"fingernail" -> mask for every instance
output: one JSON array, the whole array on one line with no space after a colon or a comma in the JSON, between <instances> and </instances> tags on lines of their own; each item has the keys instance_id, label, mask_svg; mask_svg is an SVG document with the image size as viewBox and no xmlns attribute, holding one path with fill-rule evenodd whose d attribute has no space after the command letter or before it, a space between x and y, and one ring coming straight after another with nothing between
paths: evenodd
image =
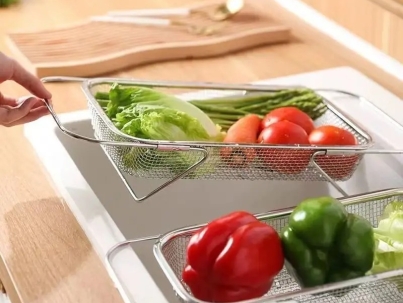
<instances>
[{"instance_id":1,"label":"fingernail","mask_svg":"<svg viewBox=\"0 0 403 303\"><path fill-rule=\"evenodd\" d=\"M21 108L23 107L30 108L36 103L38 99L35 97L28 97L30 98L25 98L18 102L17 108Z\"/></svg>"},{"instance_id":2,"label":"fingernail","mask_svg":"<svg viewBox=\"0 0 403 303\"><path fill-rule=\"evenodd\" d=\"M36 100L36 97L35 97L31 95L32 96L27 96L21 97L17 100L17 104L20 105L24 103L26 101L31 98L35 98Z\"/></svg>"}]
</instances>

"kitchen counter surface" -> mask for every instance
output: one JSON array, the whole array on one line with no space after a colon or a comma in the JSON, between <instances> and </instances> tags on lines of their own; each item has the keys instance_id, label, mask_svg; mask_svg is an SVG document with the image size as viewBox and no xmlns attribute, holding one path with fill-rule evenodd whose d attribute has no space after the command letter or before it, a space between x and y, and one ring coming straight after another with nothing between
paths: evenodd
<instances>
[{"instance_id":1,"label":"kitchen counter surface","mask_svg":"<svg viewBox=\"0 0 403 303\"><path fill-rule=\"evenodd\" d=\"M369 0L390 12L401 18L403 18L403 0Z\"/></svg>"},{"instance_id":2,"label":"kitchen counter surface","mask_svg":"<svg viewBox=\"0 0 403 303\"><path fill-rule=\"evenodd\" d=\"M122 301L82 229L66 205L59 197L22 132L22 127L0 128L0 255L0 278L12 302L36 302L113 303ZM113 74L108 76L185 80L241 82L247 82L340 66L352 66L376 81L398 96L403 98L403 87L399 80L308 25L272 0L261 1L272 15L291 26L295 37L291 43L266 47L219 58L154 64ZM5 42L5 34L11 30L38 29L54 27L82 20L91 14L98 15L113 9L131 9L140 7L142 3L125 0L105 1L88 0L80 3L80 9L73 1L51 0L24 1L17 7L0 10L0 50L10 54ZM86 103L77 84L48 84L54 98L55 110L59 113L85 109ZM149 0L146 5L150 8L183 5L191 2L183 0ZM19 96L27 93L13 83L4 83L0 87L3 94Z\"/></svg>"}]
</instances>

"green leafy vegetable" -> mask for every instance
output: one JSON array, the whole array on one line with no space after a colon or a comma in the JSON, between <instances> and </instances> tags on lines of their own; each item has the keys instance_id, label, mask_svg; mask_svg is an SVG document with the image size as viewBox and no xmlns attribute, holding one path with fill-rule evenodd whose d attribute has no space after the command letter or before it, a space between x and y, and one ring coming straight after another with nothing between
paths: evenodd
<instances>
[{"instance_id":1,"label":"green leafy vegetable","mask_svg":"<svg viewBox=\"0 0 403 303\"><path fill-rule=\"evenodd\" d=\"M210 137L206 130L201 125L198 120L183 112L178 111L174 109L156 105L150 105L136 104L125 109L116 115L115 124L122 132L135 137L158 140L177 141L209 141Z\"/></svg>"},{"instance_id":2,"label":"green leafy vegetable","mask_svg":"<svg viewBox=\"0 0 403 303\"><path fill-rule=\"evenodd\" d=\"M219 128L204 112L193 105L189 103L170 95L165 94L149 88L141 87L124 87L114 83L109 92L109 101L106 106L106 114L122 132L132 136L156 140L185 141L214 141L219 140L220 136Z\"/></svg>"},{"instance_id":3,"label":"green leafy vegetable","mask_svg":"<svg viewBox=\"0 0 403 303\"><path fill-rule=\"evenodd\" d=\"M377 228L374 228L374 233L376 248L373 266L369 274L374 274L397 269L403 268L403 203L395 201L389 204L385 209Z\"/></svg>"},{"instance_id":4,"label":"green leafy vegetable","mask_svg":"<svg viewBox=\"0 0 403 303\"><path fill-rule=\"evenodd\" d=\"M99 93L95 96L100 105L117 128L127 135L142 139L170 141L222 141L224 136L220 131L220 127L213 122L204 112L193 105L173 96L165 94L149 88L141 87L126 87L115 83L108 93ZM201 156L194 153L187 153L171 151L167 152L142 148L130 148L122 150L122 157L125 167L137 172L157 169L162 170L167 169L176 174L181 173L198 161ZM193 171L190 176L195 176L199 173Z\"/></svg>"}]
</instances>

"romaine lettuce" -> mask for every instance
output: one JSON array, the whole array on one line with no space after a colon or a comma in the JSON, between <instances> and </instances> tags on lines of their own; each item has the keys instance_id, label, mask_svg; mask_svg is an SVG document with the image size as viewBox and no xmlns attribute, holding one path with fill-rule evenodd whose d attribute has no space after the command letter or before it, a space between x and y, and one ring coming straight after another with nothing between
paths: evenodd
<instances>
[{"instance_id":1,"label":"romaine lettuce","mask_svg":"<svg viewBox=\"0 0 403 303\"><path fill-rule=\"evenodd\" d=\"M373 266L370 273L374 274L397 269L403 268L403 203L395 201L389 204L385 209L377 228L374 228L374 235L376 243L376 248Z\"/></svg>"},{"instance_id":2,"label":"romaine lettuce","mask_svg":"<svg viewBox=\"0 0 403 303\"><path fill-rule=\"evenodd\" d=\"M212 121L205 113L195 106L174 96L168 95L152 89L143 87L127 87L114 83L108 94L102 93L102 101L101 106L116 127L124 133L137 138L168 141L222 141L225 134L220 132L221 128ZM150 149L133 147L133 148L121 150L124 165L140 174L152 170L163 170L167 169L174 175L179 174L198 161L202 155L197 153L169 152ZM209 170L205 167L200 171L193 171L187 176L193 178L205 174L209 174L214 172L213 166L208 165Z\"/></svg>"},{"instance_id":3,"label":"romaine lettuce","mask_svg":"<svg viewBox=\"0 0 403 303\"><path fill-rule=\"evenodd\" d=\"M150 88L140 87L124 87L115 83L110 90L109 95L110 102L106 105L106 113L118 129L127 134L136 137L157 140L182 141L216 141L221 139L219 129L209 117L205 113L195 106L189 103L170 95L165 94Z\"/></svg>"}]
</instances>

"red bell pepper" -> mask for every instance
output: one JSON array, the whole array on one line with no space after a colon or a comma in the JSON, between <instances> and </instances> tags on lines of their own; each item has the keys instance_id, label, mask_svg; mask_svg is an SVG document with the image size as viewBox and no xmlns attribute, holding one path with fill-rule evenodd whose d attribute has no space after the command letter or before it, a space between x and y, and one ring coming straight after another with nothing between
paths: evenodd
<instances>
[{"instance_id":1,"label":"red bell pepper","mask_svg":"<svg viewBox=\"0 0 403 303\"><path fill-rule=\"evenodd\" d=\"M234 302L261 297L270 290L274 279L284 266L284 259L280 237L272 227L256 219L252 214L241 211L237 211L212 221L195 233L192 237L187 248L187 264L182 274L182 278L197 299L209 302Z\"/></svg>"}]
</instances>

